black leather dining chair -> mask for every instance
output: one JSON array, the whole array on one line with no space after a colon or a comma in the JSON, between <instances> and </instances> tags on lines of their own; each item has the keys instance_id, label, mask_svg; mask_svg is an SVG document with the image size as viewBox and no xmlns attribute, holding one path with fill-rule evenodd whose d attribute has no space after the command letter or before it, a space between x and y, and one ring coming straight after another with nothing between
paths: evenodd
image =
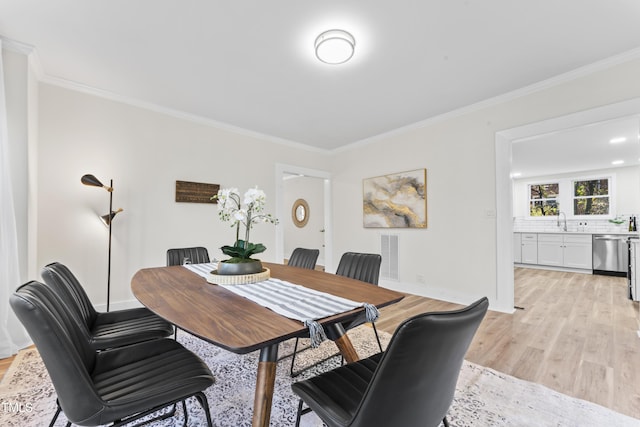
<instances>
[{"instance_id":1,"label":"black leather dining chair","mask_svg":"<svg viewBox=\"0 0 640 427\"><path fill-rule=\"evenodd\" d=\"M424 313L404 321L396 330L386 351L356 362L345 365L306 380L292 384L292 390L300 397L296 427L300 422L300 415L310 411L315 412L328 427L368 427L373 426L436 427L442 422L448 427L447 414L454 397L456 385L465 355L489 305L487 298L483 298L463 309L453 311ZM309 406L303 410L303 403Z\"/></svg>"},{"instance_id":2,"label":"black leather dining chair","mask_svg":"<svg viewBox=\"0 0 640 427\"><path fill-rule=\"evenodd\" d=\"M206 263L210 262L208 251L205 247L190 247L186 248L176 248L168 249L166 255L167 259L166 266L181 265L187 262L193 264Z\"/></svg>"},{"instance_id":3,"label":"black leather dining chair","mask_svg":"<svg viewBox=\"0 0 640 427\"><path fill-rule=\"evenodd\" d=\"M369 283L373 285L378 285L380 267L382 259L380 255L376 254L352 252L345 252L341 258L335 274L347 277ZM347 331L354 328L367 323L366 315L364 312L349 322L342 323L342 327ZM291 376L294 377L310 367L302 369L298 371L294 371L294 367L296 356L301 350L298 350L299 338L296 338L293 351L290 372ZM376 328L375 323L371 323L379 349L383 351L382 345ZM310 366L312 366L339 354L337 353ZM308 348L302 349L307 350Z\"/></svg>"},{"instance_id":4,"label":"black leather dining chair","mask_svg":"<svg viewBox=\"0 0 640 427\"><path fill-rule=\"evenodd\" d=\"M288 261L288 265L291 266L307 269L315 269L320 250L314 249L301 248L299 247L294 249Z\"/></svg>"},{"instance_id":5,"label":"black leather dining chair","mask_svg":"<svg viewBox=\"0 0 640 427\"><path fill-rule=\"evenodd\" d=\"M318 256L320 251L317 249L298 248L294 249L287 263L290 266L313 270L315 268ZM295 357L295 353L298 345L298 339L297 337L294 349L292 353L281 356L278 360L279 361L288 357ZM292 359L291 371L293 375L293 361L296 359Z\"/></svg>"},{"instance_id":6,"label":"black leather dining chair","mask_svg":"<svg viewBox=\"0 0 640 427\"><path fill-rule=\"evenodd\" d=\"M380 268L382 259L381 255L377 254L346 252L342 256L336 272L337 275L345 276L375 285L378 285ZM343 323L343 327L347 331L363 324L367 323L366 317L364 313L348 323ZM375 324L371 323L378 346L381 352L383 350Z\"/></svg>"},{"instance_id":7,"label":"black leather dining chair","mask_svg":"<svg viewBox=\"0 0 640 427\"><path fill-rule=\"evenodd\" d=\"M40 273L46 285L53 289L74 315L77 321L83 324L89 332L89 343L96 351L169 336L174 332L171 324L144 307L105 312L99 312L95 309L81 284L69 269L64 265L58 262L47 264Z\"/></svg>"},{"instance_id":8,"label":"black leather dining chair","mask_svg":"<svg viewBox=\"0 0 640 427\"><path fill-rule=\"evenodd\" d=\"M374 285L378 285L381 261L382 261L381 255L377 254L350 252L346 252L342 256L335 274L366 282Z\"/></svg>"},{"instance_id":9,"label":"black leather dining chair","mask_svg":"<svg viewBox=\"0 0 640 427\"><path fill-rule=\"evenodd\" d=\"M75 316L53 289L39 282L33 281L18 288L10 298L10 305L32 339L47 369L58 398L58 407L51 424L52 426L62 410L68 420L68 427L72 423L83 426L112 425L123 425L160 411L181 401L186 424L188 415L185 400L193 395L204 409L208 427L212 425L207 399L203 391L214 383L214 379L207 365L193 353L174 340L163 338L106 350L98 351L89 344L90 335L88 330L76 321ZM158 417L165 418L174 415L172 411Z\"/></svg>"},{"instance_id":10,"label":"black leather dining chair","mask_svg":"<svg viewBox=\"0 0 640 427\"><path fill-rule=\"evenodd\" d=\"M189 247L185 248L172 248L167 250L166 256L167 266L183 265L185 262L192 264L209 263L210 261L208 250L204 247ZM177 339L178 328L176 325L174 335L174 339Z\"/></svg>"}]
</instances>

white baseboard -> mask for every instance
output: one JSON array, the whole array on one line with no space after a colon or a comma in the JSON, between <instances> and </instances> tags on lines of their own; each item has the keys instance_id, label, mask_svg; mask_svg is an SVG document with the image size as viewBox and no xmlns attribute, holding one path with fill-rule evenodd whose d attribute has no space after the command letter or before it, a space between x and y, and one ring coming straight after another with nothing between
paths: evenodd
<instances>
[{"instance_id":1,"label":"white baseboard","mask_svg":"<svg viewBox=\"0 0 640 427\"><path fill-rule=\"evenodd\" d=\"M420 283L411 283L392 281L380 280L380 286L397 291L457 304L468 305L486 295L472 295L465 293L453 292L448 289L439 288ZM515 307L505 307L498 301L493 300L489 295L490 310L511 314L515 311Z\"/></svg>"}]
</instances>

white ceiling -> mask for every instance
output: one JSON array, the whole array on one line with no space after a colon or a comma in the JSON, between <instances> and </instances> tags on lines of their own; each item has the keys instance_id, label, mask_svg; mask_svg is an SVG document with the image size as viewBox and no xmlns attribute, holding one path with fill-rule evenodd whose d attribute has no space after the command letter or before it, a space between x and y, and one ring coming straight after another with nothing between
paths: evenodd
<instances>
[{"instance_id":1,"label":"white ceiling","mask_svg":"<svg viewBox=\"0 0 640 427\"><path fill-rule=\"evenodd\" d=\"M634 0L424 0L299 1L287 0L187 0L0 0L0 33L2 37L34 47L43 72L43 81L88 88L114 97L282 140L330 150L415 124L441 114L522 88L640 47L640 1ZM339 27L351 32L356 38L356 52L350 63L331 66L320 62L313 55L314 38L324 30Z\"/></svg>"},{"instance_id":2,"label":"white ceiling","mask_svg":"<svg viewBox=\"0 0 640 427\"><path fill-rule=\"evenodd\" d=\"M517 174L513 178L524 178L558 174L563 173L577 173L596 170L640 165L640 114L630 117L601 122L515 141L512 147L512 175ZM624 142L610 143L613 138L625 138Z\"/></svg>"}]
</instances>

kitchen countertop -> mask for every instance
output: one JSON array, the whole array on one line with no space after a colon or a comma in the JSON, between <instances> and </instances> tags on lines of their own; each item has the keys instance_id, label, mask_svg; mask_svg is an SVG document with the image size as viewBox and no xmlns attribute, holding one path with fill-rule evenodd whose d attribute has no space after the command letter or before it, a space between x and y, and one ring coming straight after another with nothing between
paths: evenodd
<instances>
[{"instance_id":1,"label":"kitchen countertop","mask_svg":"<svg viewBox=\"0 0 640 427\"><path fill-rule=\"evenodd\" d=\"M571 230L565 231L554 229L550 229L546 230L513 230L514 233L525 233L548 234L577 234L592 235L596 234L601 235L633 235L637 236L640 235L640 232L618 231L598 231L594 230L584 231Z\"/></svg>"}]
</instances>

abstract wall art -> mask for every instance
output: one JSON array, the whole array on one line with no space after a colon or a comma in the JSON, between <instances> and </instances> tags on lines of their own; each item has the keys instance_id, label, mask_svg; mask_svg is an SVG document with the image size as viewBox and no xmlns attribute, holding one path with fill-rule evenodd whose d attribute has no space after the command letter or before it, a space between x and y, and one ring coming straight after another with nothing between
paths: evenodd
<instances>
[{"instance_id":1,"label":"abstract wall art","mask_svg":"<svg viewBox=\"0 0 640 427\"><path fill-rule=\"evenodd\" d=\"M418 169L410 171L363 179L363 224L365 228L427 228L427 202L426 169Z\"/></svg>"}]
</instances>

